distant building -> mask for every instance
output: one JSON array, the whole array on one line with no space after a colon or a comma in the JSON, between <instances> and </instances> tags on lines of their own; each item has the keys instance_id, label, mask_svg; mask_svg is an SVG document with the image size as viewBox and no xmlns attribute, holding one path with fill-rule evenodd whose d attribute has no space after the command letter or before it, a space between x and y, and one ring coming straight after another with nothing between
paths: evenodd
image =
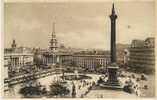
<instances>
[{"instance_id":1,"label":"distant building","mask_svg":"<svg viewBox=\"0 0 157 100\"><path fill-rule=\"evenodd\" d=\"M72 60L72 54L68 52L63 52L65 53L59 52L54 52L56 53L48 51L47 52L43 52L42 55L43 59L42 57L43 61L43 65L47 65L45 66L50 65L63 64L65 61L68 62Z\"/></svg>"},{"instance_id":2,"label":"distant building","mask_svg":"<svg viewBox=\"0 0 157 100\"><path fill-rule=\"evenodd\" d=\"M76 66L84 68L90 70L88 71L92 71L96 70L96 69L101 67L102 68L106 69L107 66L110 62L110 56L108 55L91 55L83 54L81 55L73 55L73 62L74 62Z\"/></svg>"},{"instance_id":3,"label":"distant building","mask_svg":"<svg viewBox=\"0 0 157 100\"><path fill-rule=\"evenodd\" d=\"M123 61L127 58L124 58L126 51L129 47L129 45L127 44L116 44L117 48L116 53L117 51L116 56L117 54L116 58L117 56L117 62L119 65L123 65L125 61Z\"/></svg>"},{"instance_id":4,"label":"distant building","mask_svg":"<svg viewBox=\"0 0 157 100\"><path fill-rule=\"evenodd\" d=\"M143 41L145 40L133 40L131 44L131 48L142 48L143 47L145 42Z\"/></svg>"},{"instance_id":5,"label":"distant building","mask_svg":"<svg viewBox=\"0 0 157 100\"><path fill-rule=\"evenodd\" d=\"M147 72L151 71L155 71L155 38L151 37L149 38L148 38L145 40L133 40L129 49L129 57L128 66L132 69L139 71L143 71L143 72L147 71Z\"/></svg>"},{"instance_id":6,"label":"distant building","mask_svg":"<svg viewBox=\"0 0 157 100\"><path fill-rule=\"evenodd\" d=\"M97 68L98 67L102 67L106 68L107 64L109 64L110 60L110 56L109 55L105 55L91 54L77 54L68 52L60 53L59 52L54 54L52 53L47 52L43 53L43 61L44 65L54 65L58 64L67 65L67 66L72 64L70 63L75 63L74 66L85 68L91 70L93 70Z\"/></svg>"},{"instance_id":7,"label":"distant building","mask_svg":"<svg viewBox=\"0 0 157 100\"><path fill-rule=\"evenodd\" d=\"M31 49L22 47L18 47L20 48L16 47L15 39L14 41L13 39L13 44L12 42L11 48L8 48L4 49L4 68L9 71L8 72L7 74L16 73L21 71L25 69L27 69L28 66L33 64L33 55L31 51ZM10 75L5 75L8 76Z\"/></svg>"},{"instance_id":8,"label":"distant building","mask_svg":"<svg viewBox=\"0 0 157 100\"><path fill-rule=\"evenodd\" d=\"M62 44L59 48L58 46L55 32L55 27L53 27L52 37L51 37L49 50L46 50L40 53L42 54L43 65L49 66L53 66L57 64L66 65L68 65L66 66L73 64L71 63L75 63L75 66L81 67L93 70L99 65L100 66L106 67L106 66L110 61L109 53L108 51L96 50L84 50L71 48L67 48L63 45Z\"/></svg>"}]
</instances>

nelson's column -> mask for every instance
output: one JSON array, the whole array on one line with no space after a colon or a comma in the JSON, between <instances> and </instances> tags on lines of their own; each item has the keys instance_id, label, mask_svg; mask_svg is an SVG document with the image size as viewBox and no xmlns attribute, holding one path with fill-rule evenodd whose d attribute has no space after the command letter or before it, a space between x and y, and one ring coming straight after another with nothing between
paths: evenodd
<instances>
[{"instance_id":1,"label":"nelson's column","mask_svg":"<svg viewBox=\"0 0 157 100\"><path fill-rule=\"evenodd\" d=\"M121 86L117 78L117 71L119 68L117 64L116 63L116 22L117 16L115 12L114 3L112 6L112 12L110 16L111 24L111 44L110 42L111 46L110 45L111 49L110 47L111 58L111 62L108 66L107 68L108 74L108 80L102 84L100 85L104 87L115 88L121 88Z\"/></svg>"}]
</instances>

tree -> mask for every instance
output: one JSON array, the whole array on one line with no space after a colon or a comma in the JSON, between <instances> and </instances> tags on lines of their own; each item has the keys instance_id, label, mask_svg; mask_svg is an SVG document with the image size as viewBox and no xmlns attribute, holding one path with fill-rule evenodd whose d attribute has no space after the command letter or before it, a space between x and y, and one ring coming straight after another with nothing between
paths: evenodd
<instances>
[{"instance_id":1,"label":"tree","mask_svg":"<svg viewBox=\"0 0 157 100\"><path fill-rule=\"evenodd\" d=\"M42 86L36 85L35 86L29 85L31 86L26 86L20 89L19 93L23 95L23 96L28 98L33 97L40 97L42 92L40 88Z\"/></svg>"},{"instance_id":2,"label":"tree","mask_svg":"<svg viewBox=\"0 0 157 100\"><path fill-rule=\"evenodd\" d=\"M70 90L68 89L64 86L59 83L52 83L50 86L50 91L49 96L51 97L60 95L58 96L62 95L65 95L69 94Z\"/></svg>"}]
</instances>

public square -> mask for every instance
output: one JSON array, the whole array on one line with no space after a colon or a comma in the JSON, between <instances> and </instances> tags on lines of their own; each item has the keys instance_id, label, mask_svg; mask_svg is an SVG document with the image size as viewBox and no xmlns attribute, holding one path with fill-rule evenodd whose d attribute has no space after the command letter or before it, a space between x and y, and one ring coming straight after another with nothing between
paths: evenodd
<instances>
[{"instance_id":1,"label":"public square","mask_svg":"<svg viewBox=\"0 0 157 100\"><path fill-rule=\"evenodd\" d=\"M64 80L64 82L66 81L66 83L64 84L70 91L69 95L63 96L60 98L70 98L72 97L72 89L73 83L75 84L76 94L76 98L119 98L123 97L124 98L130 97L132 98L149 97L154 97L155 95L155 85L153 81L154 81L154 75L150 75L146 76L147 78L147 80L140 80L139 82L135 82L135 84L138 84L139 88L138 92L138 96L134 91L133 93L129 93L125 91L121 90L117 90L107 89L96 86L97 84L97 82L102 75L94 74L72 73L64 73L65 76L74 75L74 76L79 75L85 75L91 77L91 79L87 79L73 80ZM38 79L37 78L36 82L40 83L42 87L45 87L47 91L50 91L50 87L49 87L52 83L57 82L63 82L62 75L63 74L55 74L53 75L52 75ZM19 84L15 85L14 85L6 95L6 96L10 98L13 97L19 98L24 97L19 93L20 89L25 85ZM125 72L126 77L122 77L118 79L123 83L124 86L125 82L125 81L129 80L129 77L131 77L132 74L134 74L136 78L133 78L135 79L130 78L133 82L137 78L139 78L142 76L139 74L132 73L128 72ZM149 87L146 89L144 89L144 85L146 85ZM54 98L59 98L61 97L60 96L58 97L54 96ZM112 97L111 96L112 94Z\"/></svg>"},{"instance_id":2,"label":"public square","mask_svg":"<svg viewBox=\"0 0 157 100\"><path fill-rule=\"evenodd\" d=\"M155 97L155 56L154 17L153 6L154 8L154 2L150 1L148 2L144 1L136 2L135 1L130 3L124 2L108 2L98 3L100 2L93 3L89 2L85 3L60 3L56 2L48 3L5 3L4 6L5 19L4 54L4 98L151 98Z\"/></svg>"}]
</instances>

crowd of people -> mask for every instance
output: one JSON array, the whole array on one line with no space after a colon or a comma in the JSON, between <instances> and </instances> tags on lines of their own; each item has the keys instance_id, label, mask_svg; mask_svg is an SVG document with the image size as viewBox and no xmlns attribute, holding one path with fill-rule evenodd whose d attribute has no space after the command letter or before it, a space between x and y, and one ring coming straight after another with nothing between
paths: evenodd
<instances>
[{"instance_id":1,"label":"crowd of people","mask_svg":"<svg viewBox=\"0 0 157 100\"><path fill-rule=\"evenodd\" d=\"M73 82L75 86L76 96L77 97L82 98L91 90L93 85L95 85L95 81L91 80L93 81L89 80L79 80L74 82Z\"/></svg>"},{"instance_id":2,"label":"crowd of people","mask_svg":"<svg viewBox=\"0 0 157 100\"><path fill-rule=\"evenodd\" d=\"M138 96L141 96L142 94L142 89L148 89L148 84L144 84L144 82L141 81L148 81L147 80L147 79L146 75L142 74L140 76L135 74L129 74L119 73L119 77L121 77L119 79L123 82L124 86L123 90L126 92L130 93L134 93ZM140 83L142 82L142 84Z\"/></svg>"}]
</instances>

